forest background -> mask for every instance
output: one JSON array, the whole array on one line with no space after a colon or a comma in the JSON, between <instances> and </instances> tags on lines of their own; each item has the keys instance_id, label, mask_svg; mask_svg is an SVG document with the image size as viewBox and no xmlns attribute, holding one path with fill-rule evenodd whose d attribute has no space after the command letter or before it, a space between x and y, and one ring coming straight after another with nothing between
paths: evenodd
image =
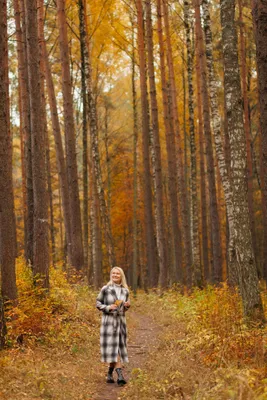
<instances>
[{"instance_id":1,"label":"forest background","mask_svg":"<svg viewBox=\"0 0 267 400\"><path fill-rule=\"evenodd\" d=\"M230 0L193 2L137 0L74 1L0 0L0 154L1 278L1 343L3 347L7 336L3 301L7 301L6 317L12 326L12 307L19 307L22 283L30 270L32 290L48 297L52 271L59 270L71 279L78 280L97 290L108 278L110 268L116 265L123 266L132 290L158 288L161 295L171 287L177 289L177 296L192 294L195 288L220 287L227 281L230 293L236 286L241 297L244 318L249 327L264 327L264 295L267 276L267 165L267 117L266 106L267 64L267 7L264 1L247 2Z\"/></svg>"}]
</instances>

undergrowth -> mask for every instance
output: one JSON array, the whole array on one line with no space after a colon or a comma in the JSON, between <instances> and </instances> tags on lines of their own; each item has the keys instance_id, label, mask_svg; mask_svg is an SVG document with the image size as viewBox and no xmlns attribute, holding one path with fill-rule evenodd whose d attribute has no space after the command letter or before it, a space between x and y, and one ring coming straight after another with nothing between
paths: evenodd
<instances>
[{"instance_id":1,"label":"undergrowth","mask_svg":"<svg viewBox=\"0 0 267 400\"><path fill-rule=\"evenodd\" d=\"M255 399L262 400L267 399L267 330L262 328L248 329L243 320L241 303L237 292L224 286L220 288L209 287L204 290L195 290L190 296L182 296L176 290L169 291L162 297L158 297L154 294L145 295L139 294L139 299L142 303L144 312L154 315L158 324L162 325L162 335L158 346L150 355L146 365L133 371L133 378L122 397L127 400L180 399L212 399L221 400L240 399ZM263 299L266 304L266 293L263 293Z\"/></svg>"},{"instance_id":2,"label":"undergrowth","mask_svg":"<svg viewBox=\"0 0 267 400\"><path fill-rule=\"evenodd\" d=\"M48 294L32 285L31 272L24 264L23 260L18 260L17 267L18 301L15 306L7 305L6 317L7 323L7 348L0 353L0 398L4 400L41 399L53 399L66 400L79 399L90 400L97 378L95 364L99 362L99 316L95 308L96 293L88 287L74 271L69 270L67 275L59 265L50 271L50 289Z\"/></svg>"}]
</instances>

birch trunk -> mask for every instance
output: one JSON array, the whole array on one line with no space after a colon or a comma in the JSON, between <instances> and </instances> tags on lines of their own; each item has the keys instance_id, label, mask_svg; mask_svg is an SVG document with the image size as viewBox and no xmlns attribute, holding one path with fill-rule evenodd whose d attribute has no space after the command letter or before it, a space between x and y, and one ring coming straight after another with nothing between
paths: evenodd
<instances>
[{"instance_id":1,"label":"birch trunk","mask_svg":"<svg viewBox=\"0 0 267 400\"><path fill-rule=\"evenodd\" d=\"M222 252L221 248L220 225L218 210L217 192L215 178L215 166L213 154L210 114L209 96L207 83L206 60L204 49L203 33L201 25L200 8L198 0L196 0L195 5L196 31L196 40L197 50L199 53L199 58L201 77L201 91L203 111L204 130L206 147L207 169L209 188L209 200L211 224L211 232L212 254L213 258L212 279L214 283L218 283L222 281Z\"/></svg>"},{"instance_id":2,"label":"birch trunk","mask_svg":"<svg viewBox=\"0 0 267 400\"><path fill-rule=\"evenodd\" d=\"M192 282L188 278L187 285L189 288L193 282L193 285L200 286L202 285L202 272L200 256L199 232L199 228L197 192L197 182L196 159L196 145L194 119L194 105L193 98L194 94L193 89L193 60L192 53L193 53L190 34L189 13L189 4L187 0L184 0L184 20L186 35L187 61L188 96L189 121L190 143L191 181L191 196L192 218L191 224L192 228L192 237L193 261ZM203 247L204 245L206 236L203 236ZM205 226L205 222L203 219L202 230ZM206 255L203 248L203 257Z\"/></svg>"},{"instance_id":3,"label":"birch trunk","mask_svg":"<svg viewBox=\"0 0 267 400\"><path fill-rule=\"evenodd\" d=\"M233 0L221 0L221 14L222 36L224 63L224 73L226 104L226 108L231 155L231 167L230 171L231 175L229 180L224 159L219 129L214 129L216 148L219 165L225 196L229 226L229 246L228 250L229 262L229 269L234 271L237 277L239 287L243 303L244 313L248 320L263 322L264 318L263 309L259 291L258 279L252 243L249 219L249 213L246 192L246 158L245 137L243 123L243 114L241 96L241 90L237 46L237 36L235 24L235 5Z\"/></svg>"},{"instance_id":4,"label":"birch trunk","mask_svg":"<svg viewBox=\"0 0 267 400\"><path fill-rule=\"evenodd\" d=\"M88 253L89 241L89 228L88 213L89 215L88 192L89 188L88 181L88 119L87 117L88 113L87 98L86 87L85 64L85 60L86 34L86 27L84 15L84 9L83 0L79 0L79 24L80 38L81 60L81 80L82 86L83 122L82 121L83 131L83 219L83 239L84 257L85 267L88 268L89 257Z\"/></svg>"}]
</instances>

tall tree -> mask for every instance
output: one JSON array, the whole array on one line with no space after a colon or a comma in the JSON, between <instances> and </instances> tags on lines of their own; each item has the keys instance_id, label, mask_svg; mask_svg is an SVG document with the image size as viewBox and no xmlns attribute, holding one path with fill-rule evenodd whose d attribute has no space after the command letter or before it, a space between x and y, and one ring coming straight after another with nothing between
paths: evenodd
<instances>
[{"instance_id":1,"label":"tall tree","mask_svg":"<svg viewBox=\"0 0 267 400\"><path fill-rule=\"evenodd\" d=\"M165 132L168 167L168 189L170 204L171 236L172 252L173 260L170 270L171 282L183 282L182 271L182 259L181 236L178 215L178 201L177 194L178 192L177 177L175 145L175 137L173 123L173 118L170 118L171 115L169 107L170 100L170 92L168 88L166 69L165 50L164 44L163 27L162 18L163 20L162 4L161 0L157 0L157 27L159 44L160 60L160 68L161 84ZM164 276L160 276L159 281L164 278L168 278Z\"/></svg>"},{"instance_id":2,"label":"tall tree","mask_svg":"<svg viewBox=\"0 0 267 400\"><path fill-rule=\"evenodd\" d=\"M62 198L63 217L65 229L65 233L67 244L67 252L69 260L70 262L71 258L71 238L70 215L70 211L69 196L66 166L63 147L59 118L58 114L56 97L54 85L47 51L46 44L42 33L41 39L42 49L44 61L44 66L46 85L50 110L52 129L54 138L56 155L57 170L59 175L60 190Z\"/></svg>"},{"instance_id":3,"label":"tall tree","mask_svg":"<svg viewBox=\"0 0 267 400\"><path fill-rule=\"evenodd\" d=\"M266 221L267 217L267 95L266 97L267 89L267 48L266 44L267 38L267 5L266 0L253 0L253 19L256 43L256 54L258 77L258 87L259 95L260 115L261 137L262 181L261 184L262 185L263 207L263 217L265 218L264 229L264 244L267 240L267 225ZM263 274L266 281L267 279L267 246L264 246Z\"/></svg>"},{"instance_id":4,"label":"tall tree","mask_svg":"<svg viewBox=\"0 0 267 400\"><path fill-rule=\"evenodd\" d=\"M199 220L198 216L199 212L198 208L197 189L196 154L196 145L194 119L194 103L193 98L194 94L193 85L193 52L191 38L189 15L189 4L187 0L184 0L184 20L186 35L187 63L188 94L189 123L190 141L191 181L191 196L192 218L191 222L192 230L192 238L193 246L192 244L193 258L193 269L192 273L187 272L187 286L189 287L193 284L198 286L202 286L202 277L199 242ZM202 229L205 229L205 221L202 217ZM204 230L202 238L204 247L206 237L204 234ZM201 105L198 100L198 109L202 111ZM202 129L201 119L199 121L199 129ZM203 260L206 255L205 248L203 250ZM190 279L192 276L192 282ZM203 176L201 176L202 180ZM205 258L204 262L206 262Z\"/></svg>"},{"instance_id":5,"label":"tall tree","mask_svg":"<svg viewBox=\"0 0 267 400\"><path fill-rule=\"evenodd\" d=\"M134 294L136 294L137 288L137 276L138 272L137 268L138 256L138 217L137 213L138 201L138 194L137 159L138 132L138 121L137 104L136 81L136 66L135 43L134 14L132 13L130 17L131 21L132 29L132 55L131 59L132 65L132 74L131 78L132 90L132 96L133 118L133 256L132 279L132 283Z\"/></svg>"},{"instance_id":6,"label":"tall tree","mask_svg":"<svg viewBox=\"0 0 267 400\"><path fill-rule=\"evenodd\" d=\"M106 202L103 183L100 161L98 138L97 113L96 104L96 99L93 90L91 57L90 46L85 8L86 3L84 3L83 12L80 12L80 19L84 18L85 34L81 36L81 40L85 40L84 53L84 61L86 84L89 117L90 137L90 147L92 167L94 169L92 179L96 180L92 184L94 194L95 184L96 185L99 202L102 225L104 231L105 243L110 267L114 267L116 264L116 260L114 248L113 237L111 227L111 223ZM93 212L96 219L97 212L97 208ZM99 204L97 203L96 199L92 206ZM93 225L93 229L98 229L96 225ZM95 238L97 238L97 232L95 232Z\"/></svg>"},{"instance_id":7,"label":"tall tree","mask_svg":"<svg viewBox=\"0 0 267 400\"><path fill-rule=\"evenodd\" d=\"M17 296L15 268L16 246L16 239L14 226L13 222L15 217L14 214L14 201L12 175L12 149L10 129L9 101L8 68L7 22L7 5L6 0L1 0L0 3L0 252L1 274L1 290L3 298L14 300ZM1 339L3 334L0 333Z\"/></svg>"},{"instance_id":8,"label":"tall tree","mask_svg":"<svg viewBox=\"0 0 267 400\"><path fill-rule=\"evenodd\" d=\"M144 190L145 224L146 245L147 259L147 266L150 282L155 280L151 278L155 275L156 259L156 253L154 237L154 230L152 206L152 194L151 181L150 164L149 141L149 106L147 92L147 67L145 51L145 35L144 30L143 9L142 0L137 0L136 4L137 10L138 34L138 50L139 56L140 78L141 99L142 111L142 143L143 165L143 184ZM167 283L165 271L160 271L160 285L164 287Z\"/></svg>"},{"instance_id":9,"label":"tall tree","mask_svg":"<svg viewBox=\"0 0 267 400\"><path fill-rule=\"evenodd\" d=\"M0 350L4 347L5 343L6 327L5 323L4 306L2 297L0 295Z\"/></svg>"},{"instance_id":10,"label":"tall tree","mask_svg":"<svg viewBox=\"0 0 267 400\"><path fill-rule=\"evenodd\" d=\"M66 159L68 184L70 208L71 232L71 264L79 270L83 267L84 262L81 215L79 193L76 148L73 102L72 85L70 71L69 48L68 44L67 21L65 11L65 0L57 0L57 17L59 29L60 57L62 69L62 89L63 97L64 119L65 137Z\"/></svg>"},{"instance_id":11,"label":"tall tree","mask_svg":"<svg viewBox=\"0 0 267 400\"><path fill-rule=\"evenodd\" d=\"M165 234L165 224L163 200L163 189L161 157L161 150L159 134L158 109L154 65L154 55L153 51L154 47L151 5L151 0L145 0L146 20L146 32L147 48L148 70L149 80L151 113L152 125L152 142L154 157L153 156L154 172L154 183L155 203L156 225L156 233L159 264L159 269L161 274L167 274L168 269L167 260L167 250ZM155 281L150 282L151 286L157 286L157 274L154 274Z\"/></svg>"},{"instance_id":12,"label":"tall tree","mask_svg":"<svg viewBox=\"0 0 267 400\"><path fill-rule=\"evenodd\" d=\"M29 83L27 62L26 39L26 30L25 7L24 0L14 0L13 4L14 6L16 30L18 61L19 96L20 98L20 116L21 138L23 145L21 149L23 153L21 158L25 160L25 190L25 211L24 242L24 255L27 263L33 266L33 228L34 206L32 172L31 132L30 123L30 108Z\"/></svg>"},{"instance_id":13,"label":"tall tree","mask_svg":"<svg viewBox=\"0 0 267 400\"><path fill-rule=\"evenodd\" d=\"M83 236L84 254L85 266L88 267L88 261L89 229L88 210L89 212L88 195L89 186L88 183L88 121L87 114L88 116L87 98L86 85L85 64L85 60L86 34L86 27L84 15L84 9L83 0L79 0L79 23L80 37L81 59L81 74L82 96L83 113L82 116L83 142L83 219Z\"/></svg>"},{"instance_id":14,"label":"tall tree","mask_svg":"<svg viewBox=\"0 0 267 400\"><path fill-rule=\"evenodd\" d=\"M167 0L162 0L163 12L163 16L166 35L166 53L169 76L169 80L171 95L170 100L172 105L171 109L173 121L173 126L176 139L177 153L176 160L178 172L177 176L178 178L178 191L181 208L181 218L182 222L181 227L184 249L184 255L187 273L187 275L190 274L190 269L192 265L192 248L190 230L190 214L187 202L187 191L185 185L185 180L182 145L179 122L178 113L177 91L176 86L172 46L169 19L168 4ZM200 260L196 260L197 263Z\"/></svg>"},{"instance_id":15,"label":"tall tree","mask_svg":"<svg viewBox=\"0 0 267 400\"><path fill-rule=\"evenodd\" d=\"M34 276L38 276L41 280L40 284L45 287L49 287L49 252L48 231L49 227L48 222L48 209L47 184L45 162L45 138L44 125L41 117L42 113L42 98L41 87L40 64L40 59L38 39L37 12L37 0L25 0L26 29L27 43L27 53L29 81L30 107L31 112L30 116L31 130L32 169L33 175L34 211L34 218L33 241L34 245L33 252L33 268Z\"/></svg>"},{"instance_id":16,"label":"tall tree","mask_svg":"<svg viewBox=\"0 0 267 400\"><path fill-rule=\"evenodd\" d=\"M243 122L243 116L241 86L238 60L237 41L237 35L235 21L235 2L232 0L221 0L221 15L222 37L224 64L224 74L226 105L226 111L230 144L231 157L230 180L227 172L221 144L221 138L218 131L214 131L215 137L216 149L225 196L229 225L229 244L228 248L229 266L230 271L234 271L237 278L240 291L242 297L245 316L250 320L263 322L264 318L262 303L259 291L257 272L253 250L249 218L249 214L247 198L246 169L246 155L245 138Z\"/></svg>"},{"instance_id":17,"label":"tall tree","mask_svg":"<svg viewBox=\"0 0 267 400\"><path fill-rule=\"evenodd\" d=\"M43 51L45 45L44 40L44 19L43 0L37 0L38 15L38 33L40 53L40 78L42 101L42 113L40 117L43 127L45 139L45 159L46 163L47 183L48 198L49 210L50 224L49 222L50 232L51 249L52 257L52 263L54 267L56 261L55 257L56 255L55 236L54 217L53 200L52 181L51 172L50 149L49 137L48 133L47 120L46 106L45 85L45 55Z\"/></svg>"},{"instance_id":18,"label":"tall tree","mask_svg":"<svg viewBox=\"0 0 267 400\"><path fill-rule=\"evenodd\" d=\"M211 231L212 253L213 258L212 279L214 283L218 283L222 281L222 256L220 230L220 223L218 209L217 190L215 176L215 164L213 155L212 136L211 128L210 107L207 78L206 61L204 46L203 33L201 23L200 9L199 0L195 0L195 7L196 31L196 39L199 56L199 61L201 76L201 89L203 113L204 130L206 149L207 169L209 192L210 220L211 218Z\"/></svg>"}]
</instances>

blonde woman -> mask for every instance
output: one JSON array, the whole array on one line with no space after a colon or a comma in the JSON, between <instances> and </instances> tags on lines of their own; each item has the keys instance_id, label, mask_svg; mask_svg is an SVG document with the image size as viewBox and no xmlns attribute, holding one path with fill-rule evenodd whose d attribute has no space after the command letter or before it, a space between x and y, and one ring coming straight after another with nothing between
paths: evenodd
<instances>
[{"instance_id":1,"label":"blonde woman","mask_svg":"<svg viewBox=\"0 0 267 400\"><path fill-rule=\"evenodd\" d=\"M129 296L129 291L124 273L122 269L118 267L111 268L110 277L110 281L101 290L97 297L97 302L96 307L103 313L102 318L100 333L101 361L109 363L109 367L107 377L107 383L114 383L113 374L114 368L116 371L118 376L117 383L121 386L127 383L126 382L122 373L122 363L128 362L127 345L127 331L125 313L130 307Z\"/></svg>"}]
</instances>

